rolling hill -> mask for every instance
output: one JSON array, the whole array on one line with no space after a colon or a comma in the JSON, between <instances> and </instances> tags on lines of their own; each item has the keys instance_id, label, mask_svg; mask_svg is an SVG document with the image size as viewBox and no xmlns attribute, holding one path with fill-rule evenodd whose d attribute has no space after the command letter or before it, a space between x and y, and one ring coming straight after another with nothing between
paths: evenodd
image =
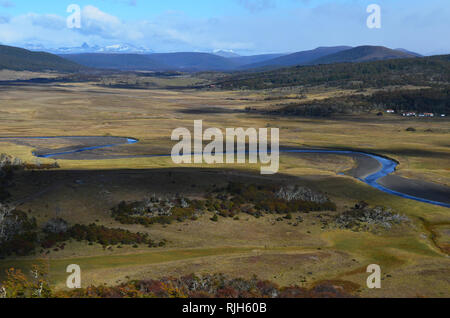
<instances>
[{"instance_id":1,"label":"rolling hill","mask_svg":"<svg viewBox=\"0 0 450 318\"><path fill-rule=\"evenodd\" d=\"M422 57L424 56L418 53L414 52L401 48L398 48L394 50L399 51L413 55L417 57Z\"/></svg>"},{"instance_id":2,"label":"rolling hill","mask_svg":"<svg viewBox=\"0 0 450 318\"><path fill-rule=\"evenodd\" d=\"M385 47L379 46L360 46L354 48L328 55L322 57L314 60L308 64L312 65L321 64L346 63L355 63L375 61L381 60L396 59L417 57L418 56L411 53L394 50Z\"/></svg>"},{"instance_id":3,"label":"rolling hill","mask_svg":"<svg viewBox=\"0 0 450 318\"><path fill-rule=\"evenodd\" d=\"M298 52L292 54L281 56L276 58L254 63L252 64L242 66L241 68L245 69L270 67L272 68L279 67L283 67L307 64L324 56L327 56L339 52L351 49L351 47L347 46L338 46L334 47L320 47L313 50L304 51Z\"/></svg>"},{"instance_id":4,"label":"rolling hill","mask_svg":"<svg viewBox=\"0 0 450 318\"><path fill-rule=\"evenodd\" d=\"M232 61L237 65L241 66L245 66L245 68L249 67L250 65L250 68L252 64L259 63L266 61L272 60L283 56L287 54L262 54L260 55L244 56L229 58Z\"/></svg>"},{"instance_id":5,"label":"rolling hill","mask_svg":"<svg viewBox=\"0 0 450 318\"><path fill-rule=\"evenodd\" d=\"M52 54L43 52L33 52L20 48L8 46L0 45L0 70L5 69L19 71L33 71L40 72L44 71L75 72L86 68L74 62Z\"/></svg>"}]
</instances>

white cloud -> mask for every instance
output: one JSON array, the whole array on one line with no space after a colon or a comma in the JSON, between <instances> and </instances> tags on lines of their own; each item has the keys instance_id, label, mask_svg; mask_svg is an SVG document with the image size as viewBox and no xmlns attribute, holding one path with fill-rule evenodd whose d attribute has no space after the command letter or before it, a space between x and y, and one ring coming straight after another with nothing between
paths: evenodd
<instances>
[{"instance_id":1,"label":"white cloud","mask_svg":"<svg viewBox=\"0 0 450 318\"><path fill-rule=\"evenodd\" d=\"M0 2L0 6L4 8L11 8L15 6L15 4L11 1L7 0L3 0L1 1Z\"/></svg>"},{"instance_id":2,"label":"white cloud","mask_svg":"<svg viewBox=\"0 0 450 318\"><path fill-rule=\"evenodd\" d=\"M276 4L275 0L238 0L238 3L251 12L258 12L263 11L269 9L275 8Z\"/></svg>"},{"instance_id":3,"label":"white cloud","mask_svg":"<svg viewBox=\"0 0 450 318\"><path fill-rule=\"evenodd\" d=\"M61 30L62 29L66 27L66 19L62 17L57 15L47 14L42 15L31 13L28 14L24 16L23 15L23 20L26 21L30 21L32 25L41 27L47 29Z\"/></svg>"},{"instance_id":4,"label":"white cloud","mask_svg":"<svg viewBox=\"0 0 450 318\"><path fill-rule=\"evenodd\" d=\"M82 27L78 31L84 34L96 34L102 36L106 38L113 38L120 35L124 31L124 26L120 20L116 17L108 14L93 6L89 5L84 7L81 14L82 20Z\"/></svg>"}]
</instances>

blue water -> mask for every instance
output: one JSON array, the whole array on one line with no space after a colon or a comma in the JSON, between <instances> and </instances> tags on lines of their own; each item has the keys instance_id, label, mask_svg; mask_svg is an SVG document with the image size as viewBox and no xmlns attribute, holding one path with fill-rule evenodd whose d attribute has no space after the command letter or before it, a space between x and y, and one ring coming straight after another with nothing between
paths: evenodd
<instances>
[{"instance_id":1,"label":"blue water","mask_svg":"<svg viewBox=\"0 0 450 318\"><path fill-rule=\"evenodd\" d=\"M96 146L86 147L72 150L58 153L54 153L42 155L39 155L32 151L33 156L40 158L50 158L63 155L83 152L91 150L107 148L123 145L125 143L119 143L115 144L111 144ZM50 137L0 137L0 140L15 139L80 139L101 138L97 136L52 136ZM123 138L127 140L127 144L133 144L138 142L138 140L133 138ZM120 138L122 137L113 137L116 138Z\"/></svg>"},{"instance_id":2,"label":"blue water","mask_svg":"<svg viewBox=\"0 0 450 318\"><path fill-rule=\"evenodd\" d=\"M356 151L336 150L319 150L297 149L291 150L280 150L280 153L321 153L343 155L361 155L375 159L381 165L381 169L363 179L358 179L361 181L374 188L389 194L398 196L404 198L439 206L450 208L450 204L447 203L434 201L414 196L391 190L382 186L377 182L382 178L395 172L398 165L398 163L391 159L376 155ZM62 155L77 153L98 149L108 148L123 145L123 143L119 144L113 144L87 147L59 153L55 153L43 155L37 155L37 157L44 158L50 158ZM11 137L0 137L0 139L43 139L66 138L93 138L93 137L82 136L78 137L74 136L68 137L63 136L59 137L23 137L19 138ZM133 144L138 142L139 140L131 138L123 138L127 140L126 144ZM162 154L160 155L149 155L144 157L167 157L172 155ZM100 138L98 136L94 138ZM36 156L35 153L32 154Z\"/></svg>"},{"instance_id":3,"label":"blue water","mask_svg":"<svg viewBox=\"0 0 450 318\"><path fill-rule=\"evenodd\" d=\"M281 151L279 152L292 153L322 153L346 155L356 154L365 156L370 157L378 161L381 166L380 170L375 173L370 175L363 179L357 178L361 181L367 184L372 187L389 194L395 195L400 197L426 203L440 206L450 208L450 204L442 202L434 201L410 195L392 190L389 189L379 184L378 181L384 177L391 174L397 170L398 163L391 159L371 154L360 152L351 151L325 150L289 150L285 151Z\"/></svg>"},{"instance_id":4,"label":"blue water","mask_svg":"<svg viewBox=\"0 0 450 318\"><path fill-rule=\"evenodd\" d=\"M44 155L36 155L35 152L31 153L35 156L39 158L50 158L63 155L77 153L93 150L107 148L123 145L123 143L119 143L121 144L113 144L97 146L86 147L74 150L67 151L65 152L48 154ZM138 142L138 140L129 138L127 138L127 144L133 144Z\"/></svg>"}]
</instances>

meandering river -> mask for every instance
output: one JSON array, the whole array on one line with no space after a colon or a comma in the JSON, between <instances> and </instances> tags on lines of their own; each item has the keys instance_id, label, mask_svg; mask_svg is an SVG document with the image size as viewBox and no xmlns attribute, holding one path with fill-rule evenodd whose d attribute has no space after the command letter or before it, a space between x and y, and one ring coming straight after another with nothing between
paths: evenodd
<instances>
[{"instance_id":1,"label":"meandering river","mask_svg":"<svg viewBox=\"0 0 450 318\"><path fill-rule=\"evenodd\" d=\"M300 149L281 149L279 153L300 154L314 154L351 156L357 159L358 165L353 176L359 180L374 188L387 193L408 199L449 208L450 208L450 188L445 186L423 181L407 179L392 175L396 170L398 164L395 160L374 154L354 151L342 150ZM43 148L33 151L33 155L40 158L70 159L70 155L82 153L104 148L110 148L128 144L133 144L139 142L137 139L125 137L93 136L92 137L80 136L60 137L56 136L54 137L0 137L0 141L10 141L20 144L29 145L26 141L30 141L38 139L45 140L59 139L62 140L68 140L77 144L54 149ZM129 156L130 157L167 157L171 154L159 154L161 155ZM76 160L84 160L78 156ZM103 159L111 159L107 157Z\"/></svg>"}]
</instances>

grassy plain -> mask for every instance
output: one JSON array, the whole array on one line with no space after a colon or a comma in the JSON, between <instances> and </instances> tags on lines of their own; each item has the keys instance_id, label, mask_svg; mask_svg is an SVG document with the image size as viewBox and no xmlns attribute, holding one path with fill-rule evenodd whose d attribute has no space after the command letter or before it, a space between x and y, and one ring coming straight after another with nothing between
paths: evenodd
<instances>
[{"instance_id":1,"label":"grassy plain","mask_svg":"<svg viewBox=\"0 0 450 318\"><path fill-rule=\"evenodd\" d=\"M75 263L82 266L84 286L94 283L114 283L131 278L174 276L191 273L222 272L245 277L255 274L283 285L310 285L323 280L348 280L360 285L360 295L371 297L386 296L402 297L431 296L450 297L448 245L449 239L450 210L393 196L377 191L354 179L340 174L355 165L352 159L338 156L325 158L315 155L282 155L279 176L261 177L257 166L175 166L169 158L142 158L99 160L57 160L61 168L53 171L27 172L18 175L11 190L14 200L22 203L21 209L30 210L40 224L57 214L72 223L96 223L148 233L156 239L167 239L170 243L164 248L152 249L142 246L138 248L106 249L77 242L71 242L65 250L35 257L0 260L0 268L25 267L42 258L49 262L51 280L61 289L66 278L65 266ZM450 185L450 131L448 118L410 119L392 115L379 117L374 113L335 118L321 118L271 117L245 113L245 107L267 107L280 102L266 99L268 92L164 89L117 89L100 87L93 83L51 85L0 86L0 136L125 136L137 138L141 142L103 151L127 155L137 155L169 153L173 144L170 140L172 129L179 127L192 128L194 120L203 119L205 127L280 127L280 145L292 147L310 147L354 149L386 155L400 161L398 175ZM301 184L327 193L338 205L338 211L343 211L362 199L373 205L384 205L412 218L412 225L377 234L361 233L335 229L322 229L315 213L305 215L305 221L295 228L288 221L276 222L274 215L258 219L243 214L239 221L221 218L215 224L208 214L198 220L164 226L156 225L149 228L122 225L110 218L109 209L122 200L138 200L151 193L163 194L180 192L196 198L214 184L225 184L231 180L251 183L270 182ZM16 156L28 162L35 161L30 151L39 144L20 145L0 140L0 152ZM383 271L383 288L377 291L367 290L365 268L372 263L381 264ZM349 93L321 90L310 94L329 96ZM407 127L414 127L416 132L406 132ZM295 99L296 92L284 92ZM43 163L53 163L51 159L41 159Z\"/></svg>"}]
</instances>

